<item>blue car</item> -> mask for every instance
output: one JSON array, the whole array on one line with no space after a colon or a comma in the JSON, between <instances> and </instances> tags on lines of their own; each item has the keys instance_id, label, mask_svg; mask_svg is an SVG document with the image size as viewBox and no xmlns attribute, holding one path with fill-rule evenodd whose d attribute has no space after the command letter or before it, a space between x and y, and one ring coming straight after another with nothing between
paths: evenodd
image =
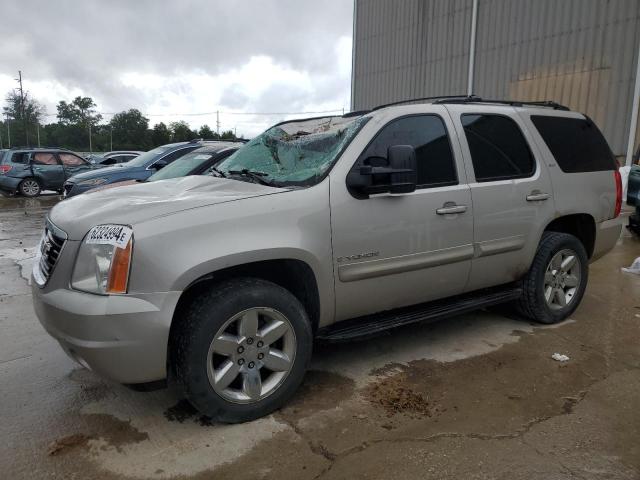
<instances>
[{"instance_id":1,"label":"blue car","mask_svg":"<svg viewBox=\"0 0 640 480\"><path fill-rule=\"evenodd\" d=\"M65 180L84 172L90 173L100 168L101 166L93 165L77 154L68 150L57 148L25 148L20 147L7 150L0 154L0 190L11 195L18 193L27 197L36 197L44 190L62 191Z\"/></svg>"},{"instance_id":2,"label":"blue car","mask_svg":"<svg viewBox=\"0 0 640 480\"><path fill-rule=\"evenodd\" d=\"M205 146L223 143L228 144L228 142L193 140L189 142L181 142L164 145L144 153L128 162L77 175L66 181L64 185L64 193L65 197L75 196L95 188L115 183L133 180L143 181L173 161L194 150Z\"/></svg>"}]
</instances>

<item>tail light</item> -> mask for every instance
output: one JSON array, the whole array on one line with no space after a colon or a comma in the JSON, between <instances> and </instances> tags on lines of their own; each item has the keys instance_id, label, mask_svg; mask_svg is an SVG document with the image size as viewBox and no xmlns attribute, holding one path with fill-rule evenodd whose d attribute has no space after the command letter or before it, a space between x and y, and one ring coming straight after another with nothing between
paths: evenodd
<instances>
[{"instance_id":1,"label":"tail light","mask_svg":"<svg viewBox=\"0 0 640 480\"><path fill-rule=\"evenodd\" d=\"M616 201L615 205L614 218L617 218L620 214L622 206L622 190L623 192L621 175L619 171L615 169L614 173L616 189Z\"/></svg>"},{"instance_id":2,"label":"tail light","mask_svg":"<svg viewBox=\"0 0 640 480\"><path fill-rule=\"evenodd\" d=\"M0 175L3 175L9 172L12 168L12 166L8 165L0 165Z\"/></svg>"}]
</instances>

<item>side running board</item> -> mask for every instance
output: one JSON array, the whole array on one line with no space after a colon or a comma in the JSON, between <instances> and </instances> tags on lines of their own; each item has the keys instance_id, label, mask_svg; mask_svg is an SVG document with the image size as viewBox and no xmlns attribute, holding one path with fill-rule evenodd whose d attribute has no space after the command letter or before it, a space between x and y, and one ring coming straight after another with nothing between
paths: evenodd
<instances>
[{"instance_id":1,"label":"side running board","mask_svg":"<svg viewBox=\"0 0 640 480\"><path fill-rule=\"evenodd\" d=\"M506 288L496 289L487 289L472 293L398 309L378 313L339 322L318 330L316 337L320 341L334 342L349 341L360 337L367 336L402 326L425 321L430 322L472 311L480 308L507 302L519 298L523 292L521 288L510 285Z\"/></svg>"}]
</instances>

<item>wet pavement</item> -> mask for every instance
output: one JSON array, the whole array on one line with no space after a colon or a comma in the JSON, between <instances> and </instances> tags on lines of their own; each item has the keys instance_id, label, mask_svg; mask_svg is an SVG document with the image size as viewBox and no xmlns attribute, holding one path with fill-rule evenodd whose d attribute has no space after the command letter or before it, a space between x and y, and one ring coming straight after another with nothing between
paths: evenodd
<instances>
[{"instance_id":1,"label":"wet pavement","mask_svg":"<svg viewBox=\"0 0 640 480\"><path fill-rule=\"evenodd\" d=\"M589 287L581 306L568 322L552 327L540 327L518 319L502 308L461 316L436 324L406 328L366 341L317 347L303 388L286 408L264 419L241 425L219 425L198 414L172 389L141 393L103 380L74 364L42 329L33 312L27 277L46 211L59 199L55 196L32 200L0 198L0 465L3 478L80 478L313 479L372 478L411 479L417 478L640 479L640 276L619 272L640 254L640 241L625 231L615 250L591 266ZM566 354L571 359L563 363L551 359L553 353Z\"/></svg>"}]
</instances>

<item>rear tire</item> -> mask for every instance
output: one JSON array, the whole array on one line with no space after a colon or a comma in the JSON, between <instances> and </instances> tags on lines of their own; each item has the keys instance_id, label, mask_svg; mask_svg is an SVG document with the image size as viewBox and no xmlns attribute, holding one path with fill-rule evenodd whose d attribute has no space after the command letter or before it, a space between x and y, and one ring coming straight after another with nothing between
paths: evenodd
<instances>
[{"instance_id":1,"label":"rear tire","mask_svg":"<svg viewBox=\"0 0 640 480\"><path fill-rule=\"evenodd\" d=\"M40 184L37 179L32 177L28 177L21 181L18 187L20 194L26 197L36 197L40 195L42 189Z\"/></svg>"},{"instance_id":2,"label":"rear tire","mask_svg":"<svg viewBox=\"0 0 640 480\"><path fill-rule=\"evenodd\" d=\"M285 404L301 384L311 357L313 342L311 325L304 308L298 299L286 289L261 279L242 278L215 285L210 291L204 291L192 301L172 336L170 357L175 381L183 391L186 397L199 411L215 420L230 423L245 422L267 415Z\"/></svg>"},{"instance_id":3,"label":"rear tire","mask_svg":"<svg viewBox=\"0 0 640 480\"><path fill-rule=\"evenodd\" d=\"M516 306L519 313L531 320L539 323L552 324L557 323L565 319L575 311L583 297L588 278L588 258L583 244L573 235L555 232L544 232L537 251L530 269L521 282L523 293Z\"/></svg>"}]
</instances>

